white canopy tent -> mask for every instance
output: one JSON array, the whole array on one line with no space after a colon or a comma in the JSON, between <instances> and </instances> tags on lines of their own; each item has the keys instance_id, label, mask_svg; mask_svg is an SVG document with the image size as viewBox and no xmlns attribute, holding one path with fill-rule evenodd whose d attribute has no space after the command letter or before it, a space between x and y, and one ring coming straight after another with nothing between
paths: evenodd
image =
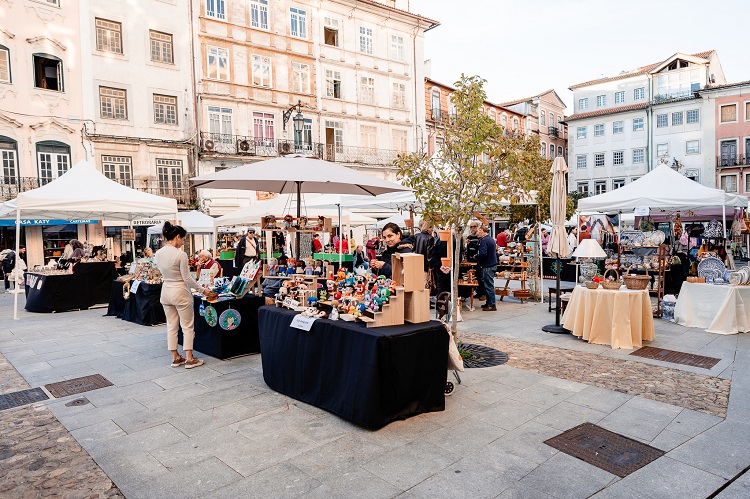
<instances>
[{"instance_id":1,"label":"white canopy tent","mask_svg":"<svg viewBox=\"0 0 750 499\"><path fill-rule=\"evenodd\" d=\"M179 212L176 217L177 222L188 232L188 236L193 236L193 248L213 248L215 239L214 236L214 219L215 218L196 210L185 212ZM150 246L151 237L155 235L161 235L164 223L164 222L151 226L147 230L147 240L146 245Z\"/></svg>"},{"instance_id":2,"label":"white canopy tent","mask_svg":"<svg viewBox=\"0 0 750 499\"><path fill-rule=\"evenodd\" d=\"M283 196L253 204L214 219L214 226L246 225L258 223L262 217L269 215L282 216L296 209L296 201L292 195ZM312 207L309 203L303 201L302 206L310 209L303 209L303 214L312 217L323 216L331 218L338 223L338 209ZM342 211L342 221L353 225L374 224L377 220L364 215L347 211Z\"/></svg>"},{"instance_id":3,"label":"white canopy tent","mask_svg":"<svg viewBox=\"0 0 750 499\"><path fill-rule=\"evenodd\" d=\"M132 221L137 218L154 217L165 215L177 215L177 200L162 197L135 190L109 179L86 161L81 161L60 177L41 187L30 191L19 193L17 199L4 204L5 212L13 204L15 209L16 229L16 254L20 244L20 227L22 218L100 219ZM14 319L18 319L17 310L18 295L16 292L14 302Z\"/></svg>"}]
</instances>

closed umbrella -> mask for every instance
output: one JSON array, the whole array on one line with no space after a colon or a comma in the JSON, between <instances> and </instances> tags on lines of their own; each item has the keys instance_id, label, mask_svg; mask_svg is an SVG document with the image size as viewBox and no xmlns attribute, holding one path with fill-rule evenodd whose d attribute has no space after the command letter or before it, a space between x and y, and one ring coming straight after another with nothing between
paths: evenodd
<instances>
[{"instance_id":1,"label":"closed umbrella","mask_svg":"<svg viewBox=\"0 0 750 499\"><path fill-rule=\"evenodd\" d=\"M552 225L552 231L547 248L548 252L556 258L555 266L556 280L556 324L542 327L542 331L553 333L563 333L568 332L560 324L560 258L566 258L570 253L570 249L565 232L567 192L565 178L568 168L563 157L559 156L554 159L551 170L553 177L550 199L550 212Z\"/></svg>"}]
</instances>

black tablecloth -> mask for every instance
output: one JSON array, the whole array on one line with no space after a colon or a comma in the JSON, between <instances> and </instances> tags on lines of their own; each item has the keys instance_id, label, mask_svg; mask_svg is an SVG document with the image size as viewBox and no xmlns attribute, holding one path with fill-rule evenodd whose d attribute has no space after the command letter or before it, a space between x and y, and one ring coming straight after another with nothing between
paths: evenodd
<instances>
[{"instance_id":1,"label":"black tablecloth","mask_svg":"<svg viewBox=\"0 0 750 499\"><path fill-rule=\"evenodd\" d=\"M25 280L26 302L25 309L31 312L58 312L79 309L86 309L93 305L109 303L112 281L118 276L113 262L92 262L90 263L80 263L75 266L73 274L53 275L47 275L28 272Z\"/></svg>"},{"instance_id":2,"label":"black tablecloth","mask_svg":"<svg viewBox=\"0 0 750 499\"><path fill-rule=\"evenodd\" d=\"M123 294L123 288L125 283L120 281L114 280L112 284L110 295L109 304L106 316L114 316L118 318L123 318L125 312L126 304Z\"/></svg>"},{"instance_id":3,"label":"black tablecloth","mask_svg":"<svg viewBox=\"0 0 750 499\"><path fill-rule=\"evenodd\" d=\"M162 284L149 284L141 282L137 289L136 293L131 292L124 311L123 319L127 321L142 325L149 326L166 323L166 319L164 309L160 302L160 297L162 288Z\"/></svg>"},{"instance_id":4,"label":"black tablecloth","mask_svg":"<svg viewBox=\"0 0 750 499\"><path fill-rule=\"evenodd\" d=\"M216 358L223 359L260 352L258 328L258 309L265 303L264 298L247 294L243 299L223 301L212 304L219 317L222 312L230 307L240 313L241 318L240 325L232 331L226 331L218 325L211 327L199 313L199 308L202 300L194 296L194 314L195 318L194 327L195 333L194 350L201 352ZM181 328L178 334L179 344L183 345L183 338ZM204 305L210 305L206 301Z\"/></svg>"},{"instance_id":5,"label":"black tablecloth","mask_svg":"<svg viewBox=\"0 0 750 499\"><path fill-rule=\"evenodd\" d=\"M369 428L379 428L395 420L426 412L441 411L445 409L444 393L447 373L447 356L449 336L444 327L435 320L427 323L366 329L365 324L317 319L309 332L289 327L296 312L271 306L264 306L259 309L260 340L264 380L273 390L334 413L347 420Z\"/></svg>"},{"instance_id":6,"label":"black tablecloth","mask_svg":"<svg viewBox=\"0 0 750 499\"><path fill-rule=\"evenodd\" d=\"M222 268L222 277L233 277L240 274L242 268L237 268L234 264L234 260L217 260Z\"/></svg>"}]
</instances>

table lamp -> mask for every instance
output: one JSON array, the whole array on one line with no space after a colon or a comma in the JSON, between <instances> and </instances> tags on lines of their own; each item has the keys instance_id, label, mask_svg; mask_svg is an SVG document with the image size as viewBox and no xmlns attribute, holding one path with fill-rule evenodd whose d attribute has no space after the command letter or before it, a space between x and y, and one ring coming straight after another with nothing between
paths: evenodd
<instances>
[{"instance_id":1,"label":"table lamp","mask_svg":"<svg viewBox=\"0 0 750 499\"><path fill-rule=\"evenodd\" d=\"M592 260L606 258L606 254L597 241L593 239L585 239L580 242L578 247L573 251L572 256L578 258L580 262L580 276L579 281L583 282L587 281L591 281L594 276L596 276L598 269L596 265Z\"/></svg>"}]
</instances>

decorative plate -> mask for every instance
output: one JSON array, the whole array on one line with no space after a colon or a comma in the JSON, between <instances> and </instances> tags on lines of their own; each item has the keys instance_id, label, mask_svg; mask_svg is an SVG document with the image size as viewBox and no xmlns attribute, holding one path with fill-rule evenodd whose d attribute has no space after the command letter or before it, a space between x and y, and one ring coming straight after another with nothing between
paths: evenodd
<instances>
[{"instance_id":1,"label":"decorative plate","mask_svg":"<svg viewBox=\"0 0 750 499\"><path fill-rule=\"evenodd\" d=\"M713 257L707 257L700 261L697 268L699 277L706 278L706 277L721 278L726 270L724 263L719 258Z\"/></svg>"},{"instance_id":2,"label":"decorative plate","mask_svg":"<svg viewBox=\"0 0 750 499\"><path fill-rule=\"evenodd\" d=\"M210 305L204 308L204 317L208 325L212 327L216 326L218 319L216 309Z\"/></svg>"},{"instance_id":3,"label":"decorative plate","mask_svg":"<svg viewBox=\"0 0 750 499\"><path fill-rule=\"evenodd\" d=\"M659 230L657 230L652 233L652 239L654 242L656 246L657 246L663 243L666 239L666 235L663 231Z\"/></svg>"},{"instance_id":4,"label":"decorative plate","mask_svg":"<svg viewBox=\"0 0 750 499\"><path fill-rule=\"evenodd\" d=\"M627 230L620 233L620 244L626 246L632 246L634 245L639 246L643 245L643 243L645 236L642 231L634 230Z\"/></svg>"},{"instance_id":5,"label":"decorative plate","mask_svg":"<svg viewBox=\"0 0 750 499\"><path fill-rule=\"evenodd\" d=\"M236 329L239 325L241 321L241 317L240 313L236 310L232 309L228 309L222 312L219 318L219 324L222 329L229 331Z\"/></svg>"}]
</instances>

